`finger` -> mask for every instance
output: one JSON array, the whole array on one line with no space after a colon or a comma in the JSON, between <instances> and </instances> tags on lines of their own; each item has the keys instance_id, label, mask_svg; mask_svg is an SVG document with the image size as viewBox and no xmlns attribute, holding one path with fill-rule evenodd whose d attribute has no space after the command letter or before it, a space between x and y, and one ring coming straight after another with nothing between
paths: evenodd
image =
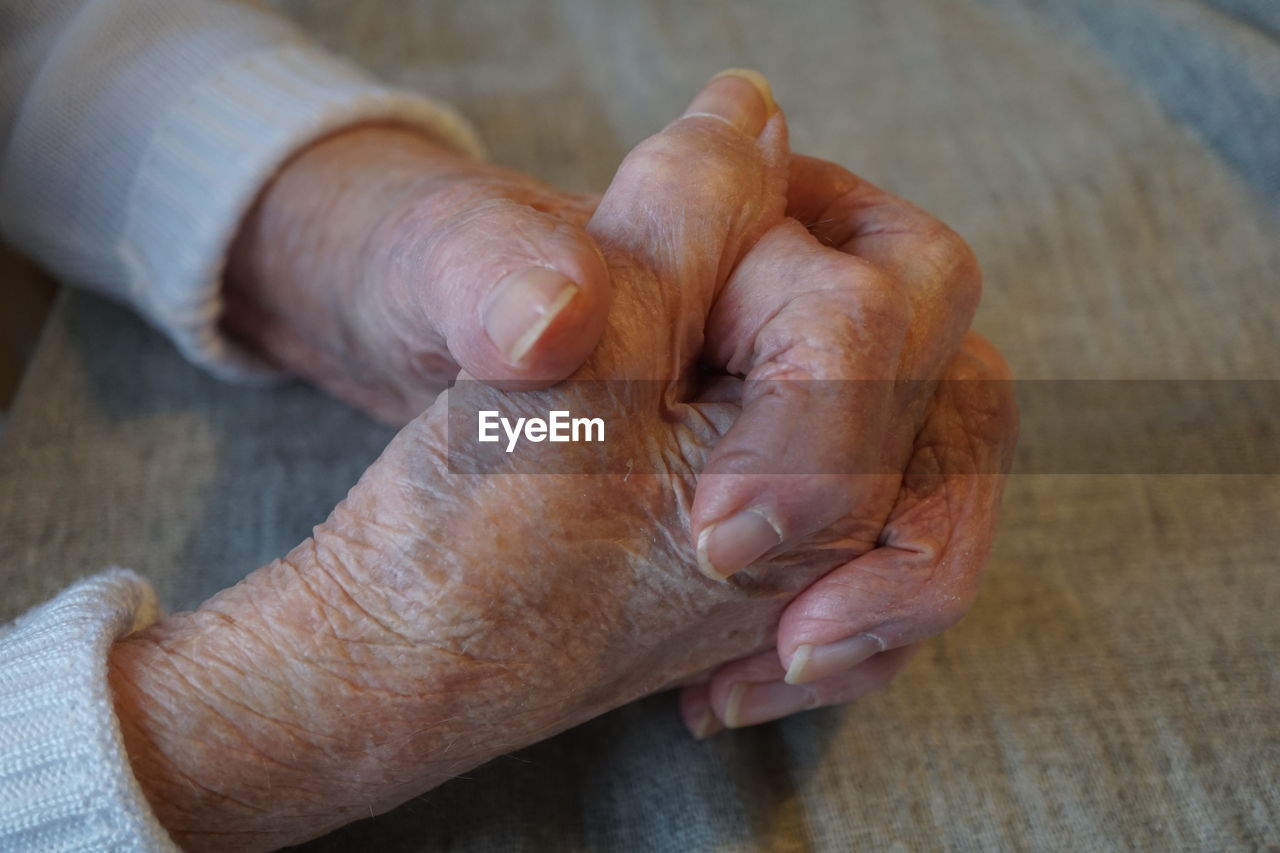
<instances>
[{"instance_id":1,"label":"finger","mask_svg":"<svg viewBox=\"0 0 1280 853\"><path fill-rule=\"evenodd\" d=\"M881 504L886 512L897 480L887 473L902 470L907 448L905 439L898 459L883 459L894 405L895 377L911 316L898 287L871 263L821 245L794 219L772 228L747 254L731 276L708 320L707 357L733 374L744 374L741 415L713 450L698 483L691 523L702 570L713 578L728 577L775 548L790 545L869 504L870 496L889 489ZM872 537L884 519L877 518Z\"/></svg>"},{"instance_id":2,"label":"finger","mask_svg":"<svg viewBox=\"0 0 1280 853\"><path fill-rule=\"evenodd\" d=\"M597 246L581 227L508 198L486 196L486 187L463 183L430 196L430 211L415 212L397 225L402 236L393 263L400 278L409 283L405 300L422 302L403 306L406 318L423 317L439 330L454 361L470 375L502 388L529 388L550 384L572 373L594 348L603 331L610 301L610 282L606 264Z\"/></svg>"},{"instance_id":3,"label":"finger","mask_svg":"<svg viewBox=\"0 0 1280 853\"><path fill-rule=\"evenodd\" d=\"M654 306L679 307L656 316L679 318L680 330L700 344L707 308L739 257L783 213L787 154L785 122L772 99L767 83L757 73L734 70L717 75L697 94L682 117L636 147L625 159L587 227L601 245L656 274L660 292L626 295L645 302L652 314Z\"/></svg>"},{"instance_id":4,"label":"finger","mask_svg":"<svg viewBox=\"0 0 1280 853\"><path fill-rule=\"evenodd\" d=\"M786 717L805 710L848 703L869 695L885 687L900 673L919 648L910 646L876 655L857 666L824 679L801 685L786 683L775 653L766 652L728 664L713 674L709 687L709 700L714 716L728 728L740 728Z\"/></svg>"},{"instance_id":5,"label":"finger","mask_svg":"<svg viewBox=\"0 0 1280 853\"><path fill-rule=\"evenodd\" d=\"M913 321L904 353L903 378L934 378L953 355L972 319L981 294L981 270L971 249L953 230L924 210L880 188L834 163L796 154L790 164L787 214L799 220L824 244L871 262L897 281L912 310Z\"/></svg>"},{"instance_id":6,"label":"finger","mask_svg":"<svg viewBox=\"0 0 1280 853\"><path fill-rule=\"evenodd\" d=\"M716 716L711 706L709 681L681 688L679 696L679 708L682 720L695 739L702 740L723 729L723 724Z\"/></svg>"},{"instance_id":7,"label":"finger","mask_svg":"<svg viewBox=\"0 0 1280 853\"><path fill-rule=\"evenodd\" d=\"M1006 365L986 342L972 334L964 350L953 361L917 441L898 498L882 534L880 546L820 579L789 604L779 624L778 651L789 684L805 684L824 680L884 650L903 647L939 633L958 621L971 606L994 538L1000 499L1016 440L1017 418Z\"/></svg>"}]
</instances>

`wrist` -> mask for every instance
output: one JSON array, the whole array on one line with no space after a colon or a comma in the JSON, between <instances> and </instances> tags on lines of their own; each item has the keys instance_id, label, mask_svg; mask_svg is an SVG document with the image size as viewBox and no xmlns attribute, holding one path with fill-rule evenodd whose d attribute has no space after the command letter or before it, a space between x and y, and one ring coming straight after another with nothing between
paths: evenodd
<instances>
[{"instance_id":1,"label":"wrist","mask_svg":"<svg viewBox=\"0 0 1280 853\"><path fill-rule=\"evenodd\" d=\"M159 820L185 849L273 849L312 838L346 823L385 810L525 741L511 743L502 718L475 714L519 694L458 650L448 628L424 609L414 613L413 628L378 602L384 591L362 596L343 573L349 554L340 556L311 539L284 559L268 565L191 613L176 614L114 645L109 658L109 678L130 763Z\"/></svg>"},{"instance_id":2,"label":"wrist","mask_svg":"<svg viewBox=\"0 0 1280 853\"><path fill-rule=\"evenodd\" d=\"M158 819L184 849L274 849L307 836L307 822L301 819L304 803L318 801L323 790L311 773L320 766L325 746L309 733L290 683L302 675L296 661L285 662L245 619L201 612L176 614L114 645L108 657L108 677L124 742L134 774Z\"/></svg>"}]
</instances>

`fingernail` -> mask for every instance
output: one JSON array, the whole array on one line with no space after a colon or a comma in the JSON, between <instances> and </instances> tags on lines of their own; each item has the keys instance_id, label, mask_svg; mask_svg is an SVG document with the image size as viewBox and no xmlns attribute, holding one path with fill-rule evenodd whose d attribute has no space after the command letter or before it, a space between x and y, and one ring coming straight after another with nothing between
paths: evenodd
<instances>
[{"instance_id":1,"label":"fingernail","mask_svg":"<svg viewBox=\"0 0 1280 853\"><path fill-rule=\"evenodd\" d=\"M720 71L710 79L714 80L729 77L735 77L747 80L755 87L763 100L768 113L772 113L776 107L770 84L765 76L760 72L753 69L739 68L731 68Z\"/></svg>"},{"instance_id":2,"label":"fingernail","mask_svg":"<svg viewBox=\"0 0 1280 853\"><path fill-rule=\"evenodd\" d=\"M721 580L750 565L783 540L780 533L764 516L754 510L747 510L705 529L698 537L697 557L700 570L708 577L714 580Z\"/></svg>"},{"instance_id":3,"label":"fingernail","mask_svg":"<svg viewBox=\"0 0 1280 853\"><path fill-rule=\"evenodd\" d=\"M563 311L579 291L575 284L557 271L542 267L529 267L510 274L497 285L483 316L483 326L490 339L511 365L519 364L551 324Z\"/></svg>"},{"instance_id":4,"label":"fingernail","mask_svg":"<svg viewBox=\"0 0 1280 853\"><path fill-rule=\"evenodd\" d=\"M708 707L701 714L696 725L691 730L693 737L698 740L703 740L715 733L720 729L719 722L710 708Z\"/></svg>"},{"instance_id":5,"label":"fingernail","mask_svg":"<svg viewBox=\"0 0 1280 853\"><path fill-rule=\"evenodd\" d=\"M809 689L777 681L761 684L738 683L732 688L726 707L724 722L727 727L734 728L752 725L784 717L816 706L816 697Z\"/></svg>"},{"instance_id":6,"label":"fingernail","mask_svg":"<svg viewBox=\"0 0 1280 853\"><path fill-rule=\"evenodd\" d=\"M818 645L802 644L796 648L785 676L786 683L793 685L807 684L848 670L883 650L881 642L873 636L864 634L828 644Z\"/></svg>"},{"instance_id":7,"label":"fingernail","mask_svg":"<svg viewBox=\"0 0 1280 853\"><path fill-rule=\"evenodd\" d=\"M685 116L696 114L712 115L722 119L751 136L756 136L762 131L769 117L776 108L769 83L764 76L755 70L734 68L722 71L714 76L694 98L685 112Z\"/></svg>"}]
</instances>

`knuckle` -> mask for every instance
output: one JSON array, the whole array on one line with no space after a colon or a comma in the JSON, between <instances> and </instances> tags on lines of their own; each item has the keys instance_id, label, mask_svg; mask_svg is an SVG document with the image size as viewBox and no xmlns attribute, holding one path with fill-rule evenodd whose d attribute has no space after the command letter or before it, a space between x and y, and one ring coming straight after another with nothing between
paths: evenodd
<instances>
[{"instance_id":1,"label":"knuckle","mask_svg":"<svg viewBox=\"0 0 1280 853\"><path fill-rule=\"evenodd\" d=\"M981 448L1004 447L1013 443L1016 439L1019 421L1016 401L1009 382L993 378L987 373L975 380L964 382L961 389L964 395L964 403L960 408L960 425L967 440Z\"/></svg>"},{"instance_id":2,"label":"knuckle","mask_svg":"<svg viewBox=\"0 0 1280 853\"><path fill-rule=\"evenodd\" d=\"M471 180L461 180L450 182L431 191L420 198L420 206L438 214L453 215L461 211L499 199L503 196L496 188L483 181Z\"/></svg>"},{"instance_id":3,"label":"knuckle","mask_svg":"<svg viewBox=\"0 0 1280 853\"><path fill-rule=\"evenodd\" d=\"M451 246L460 235L476 236L488 233L500 236L502 229L498 225L511 218L520 207L492 188L460 181L435 190L414 200L386 217L373 244L390 263L415 263L424 257Z\"/></svg>"},{"instance_id":4,"label":"knuckle","mask_svg":"<svg viewBox=\"0 0 1280 853\"><path fill-rule=\"evenodd\" d=\"M797 381L847 378L847 355L858 332L849 317L833 316L815 322L801 323L792 322L782 327L772 327L765 330L757 337L757 366L748 377L753 382L792 380Z\"/></svg>"},{"instance_id":5,"label":"knuckle","mask_svg":"<svg viewBox=\"0 0 1280 853\"><path fill-rule=\"evenodd\" d=\"M516 202L500 187L488 182L477 181L453 181L416 197L397 214L393 213L386 220L391 231L392 243L413 243L429 236L463 232L519 219L522 213L527 214L532 209Z\"/></svg>"},{"instance_id":6,"label":"knuckle","mask_svg":"<svg viewBox=\"0 0 1280 853\"><path fill-rule=\"evenodd\" d=\"M814 280L823 282L820 288L795 295L788 302L785 309L758 335L755 361L764 367L769 376L753 374L753 378L867 379L876 377L865 375L869 354L876 353L875 364L888 365L883 353L896 351L904 342L912 317L912 305L895 277L875 267L848 259L813 270Z\"/></svg>"},{"instance_id":7,"label":"knuckle","mask_svg":"<svg viewBox=\"0 0 1280 853\"><path fill-rule=\"evenodd\" d=\"M911 302L902 283L892 273L867 265L851 265L851 269L846 269L838 287L832 291L825 309L833 327L835 318L844 319L846 327L855 331L856 341L871 343L881 351L899 346L906 336L913 317Z\"/></svg>"},{"instance_id":8,"label":"knuckle","mask_svg":"<svg viewBox=\"0 0 1280 853\"><path fill-rule=\"evenodd\" d=\"M706 123L685 119L665 131L642 142L624 161L626 172L651 186L653 194L662 197L665 190L673 193L672 197L679 198L687 194L691 184L700 191L719 197L733 195L739 180L737 149L714 127L706 127Z\"/></svg>"},{"instance_id":9,"label":"knuckle","mask_svg":"<svg viewBox=\"0 0 1280 853\"><path fill-rule=\"evenodd\" d=\"M859 312L873 321L888 334L905 334L912 317L912 307L905 288L895 276L877 268L858 276L853 291Z\"/></svg>"},{"instance_id":10,"label":"knuckle","mask_svg":"<svg viewBox=\"0 0 1280 853\"><path fill-rule=\"evenodd\" d=\"M932 248L932 260L941 281L945 283L947 291L957 303L976 303L981 291L982 275L980 264L970 245L956 232L941 221L933 220L926 234L926 241Z\"/></svg>"}]
</instances>

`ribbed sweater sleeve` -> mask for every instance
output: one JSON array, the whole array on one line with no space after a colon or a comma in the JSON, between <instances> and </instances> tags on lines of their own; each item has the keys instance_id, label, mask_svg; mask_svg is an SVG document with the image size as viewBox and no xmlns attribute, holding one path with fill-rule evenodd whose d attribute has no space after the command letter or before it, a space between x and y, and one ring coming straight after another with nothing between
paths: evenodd
<instances>
[{"instance_id":1,"label":"ribbed sweater sleeve","mask_svg":"<svg viewBox=\"0 0 1280 853\"><path fill-rule=\"evenodd\" d=\"M76 584L0 630L0 851L178 851L154 816L130 768L107 682L107 651L115 640L152 623L158 616L155 596L147 583L129 570L113 569Z\"/></svg>"},{"instance_id":2,"label":"ribbed sweater sleeve","mask_svg":"<svg viewBox=\"0 0 1280 853\"><path fill-rule=\"evenodd\" d=\"M350 64L306 43L288 23L247 4L204 0L10 0L0 14L0 235L66 282L98 290L128 302L169 335L186 356L225 377L246 379L271 373L218 332L223 262L239 223L263 185L294 151L337 129L368 121L389 121L412 126L466 153L480 154L480 145L469 125L451 110L420 95L386 88Z\"/></svg>"}]
</instances>

